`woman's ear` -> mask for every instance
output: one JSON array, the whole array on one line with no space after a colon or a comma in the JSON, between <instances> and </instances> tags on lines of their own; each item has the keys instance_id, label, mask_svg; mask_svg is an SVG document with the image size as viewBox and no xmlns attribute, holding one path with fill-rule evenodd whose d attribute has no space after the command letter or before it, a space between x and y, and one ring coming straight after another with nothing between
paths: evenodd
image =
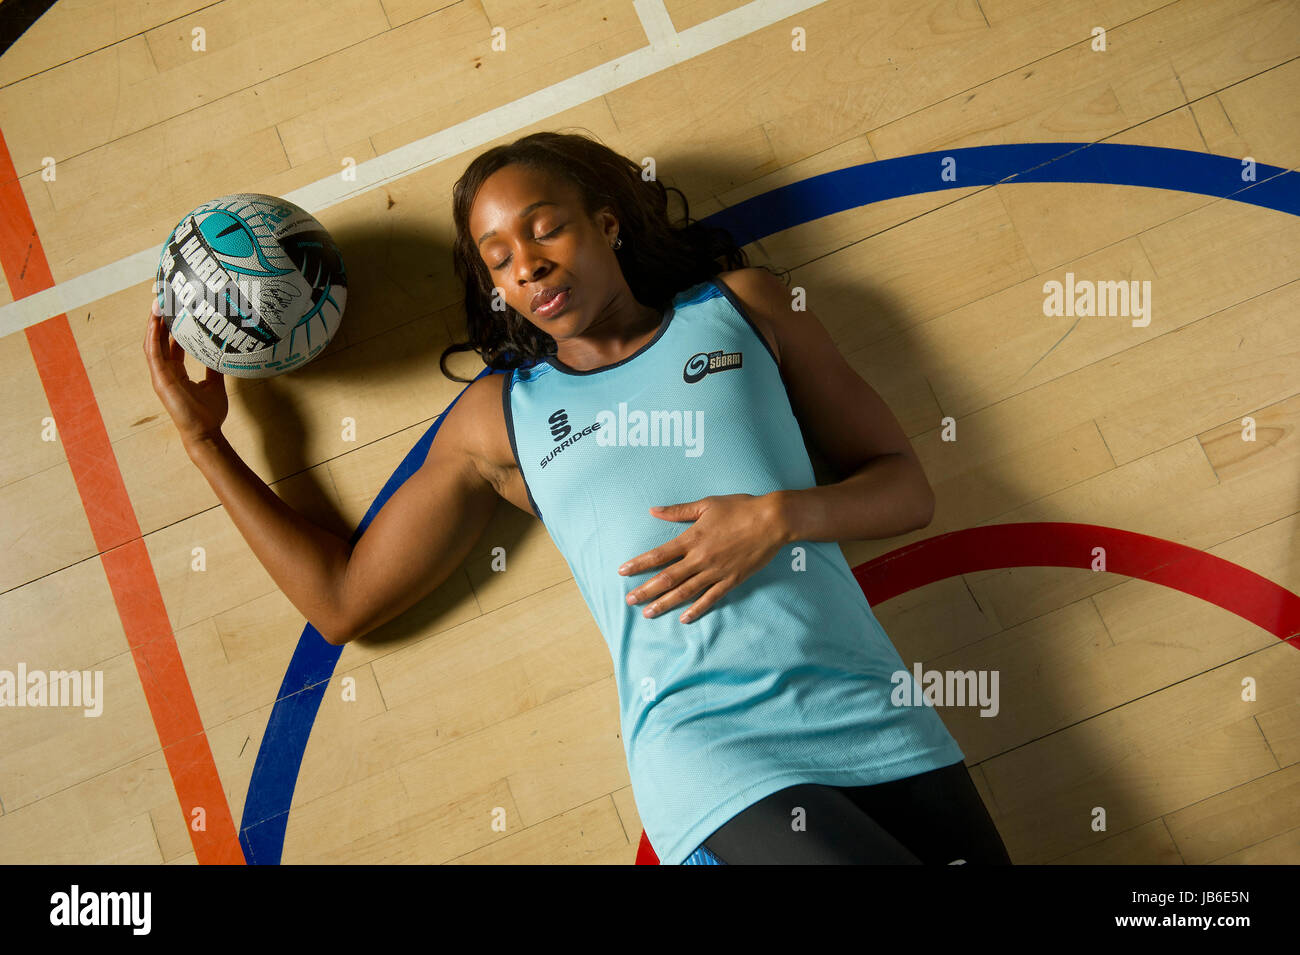
<instances>
[{"instance_id":1,"label":"woman's ear","mask_svg":"<svg viewBox=\"0 0 1300 955\"><path fill-rule=\"evenodd\" d=\"M611 206L604 206L595 213L594 220L604 237L606 244L612 244L619 233L620 225Z\"/></svg>"}]
</instances>

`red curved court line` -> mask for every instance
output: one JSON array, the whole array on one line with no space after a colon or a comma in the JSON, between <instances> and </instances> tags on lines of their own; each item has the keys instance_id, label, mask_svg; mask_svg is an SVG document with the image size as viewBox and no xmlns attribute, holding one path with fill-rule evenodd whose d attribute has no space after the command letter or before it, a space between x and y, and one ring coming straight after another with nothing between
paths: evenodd
<instances>
[{"instance_id":1,"label":"red curved court line","mask_svg":"<svg viewBox=\"0 0 1300 955\"><path fill-rule=\"evenodd\" d=\"M1231 612L1300 649L1300 596L1245 568L1195 548L1156 537L1099 525L1064 522L1034 522L988 525L951 532L908 545L852 569L869 602L873 605L921 586L957 575L982 570L1032 566L1091 569L1094 547L1105 548L1106 572L1160 584L1206 601Z\"/></svg>"},{"instance_id":2,"label":"red curved court line","mask_svg":"<svg viewBox=\"0 0 1300 955\"><path fill-rule=\"evenodd\" d=\"M1160 538L1099 525L1064 522L1031 522L987 525L950 532L902 547L852 569L871 606L925 585L970 572L1021 567L1068 567L1091 570L1095 546L1104 548L1106 572L1160 584L1207 601L1257 625L1300 650L1300 596L1250 570L1200 550ZM643 830L635 862L638 866L660 864Z\"/></svg>"},{"instance_id":3,"label":"red curved court line","mask_svg":"<svg viewBox=\"0 0 1300 955\"><path fill-rule=\"evenodd\" d=\"M199 864L244 864L244 856L148 553L85 368L65 313L24 330L119 614ZM4 138L0 131L0 260L15 301L53 286L53 279ZM206 817L205 832L190 829L191 809L203 807Z\"/></svg>"}]
</instances>

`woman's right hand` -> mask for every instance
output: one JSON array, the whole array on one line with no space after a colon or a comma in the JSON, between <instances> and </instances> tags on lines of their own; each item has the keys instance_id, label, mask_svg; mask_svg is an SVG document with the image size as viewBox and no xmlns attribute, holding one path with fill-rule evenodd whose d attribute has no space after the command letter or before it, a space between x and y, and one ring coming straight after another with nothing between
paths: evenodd
<instances>
[{"instance_id":1,"label":"woman's right hand","mask_svg":"<svg viewBox=\"0 0 1300 955\"><path fill-rule=\"evenodd\" d=\"M228 398L225 386L225 375L208 367L203 381L191 381L184 364L185 352L180 344L173 339L161 316L159 304L155 298L152 307L144 347L154 389L186 444L218 436L228 412Z\"/></svg>"}]
</instances>

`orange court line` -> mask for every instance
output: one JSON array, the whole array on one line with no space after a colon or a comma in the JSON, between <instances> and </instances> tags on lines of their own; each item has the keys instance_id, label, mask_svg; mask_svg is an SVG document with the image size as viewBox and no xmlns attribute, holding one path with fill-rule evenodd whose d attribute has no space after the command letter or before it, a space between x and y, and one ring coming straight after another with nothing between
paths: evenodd
<instances>
[{"instance_id":1,"label":"orange court line","mask_svg":"<svg viewBox=\"0 0 1300 955\"><path fill-rule=\"evenodd\" d=\"M170 623L158 582L66 313L24 329L126 636L199 864L244 864L243 852ZM0 260L15 301L53 286L52 276L4 138L0 130ZM202 807L205 827L195 832L193 810Z\"/></svg>"}]
</instances>

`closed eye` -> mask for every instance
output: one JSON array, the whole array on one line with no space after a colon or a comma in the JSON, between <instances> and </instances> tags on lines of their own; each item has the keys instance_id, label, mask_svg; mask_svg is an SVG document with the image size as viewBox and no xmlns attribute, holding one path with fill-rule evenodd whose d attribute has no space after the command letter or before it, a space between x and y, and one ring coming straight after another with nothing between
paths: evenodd
<instances>
[{"instance_id":1,"label":"closed eye","mask_svg":"<svg viewBox=\"0 0 1300 955\"><path fill-rule=\"evenodd\" d=\"M553 237L564 228L564 224L546 234L536 238L545 239ZM493 271L498 270L506 266L512 257L508 255L506 258L496 265L492 267Z\"/></svg>"}]
</instances>

